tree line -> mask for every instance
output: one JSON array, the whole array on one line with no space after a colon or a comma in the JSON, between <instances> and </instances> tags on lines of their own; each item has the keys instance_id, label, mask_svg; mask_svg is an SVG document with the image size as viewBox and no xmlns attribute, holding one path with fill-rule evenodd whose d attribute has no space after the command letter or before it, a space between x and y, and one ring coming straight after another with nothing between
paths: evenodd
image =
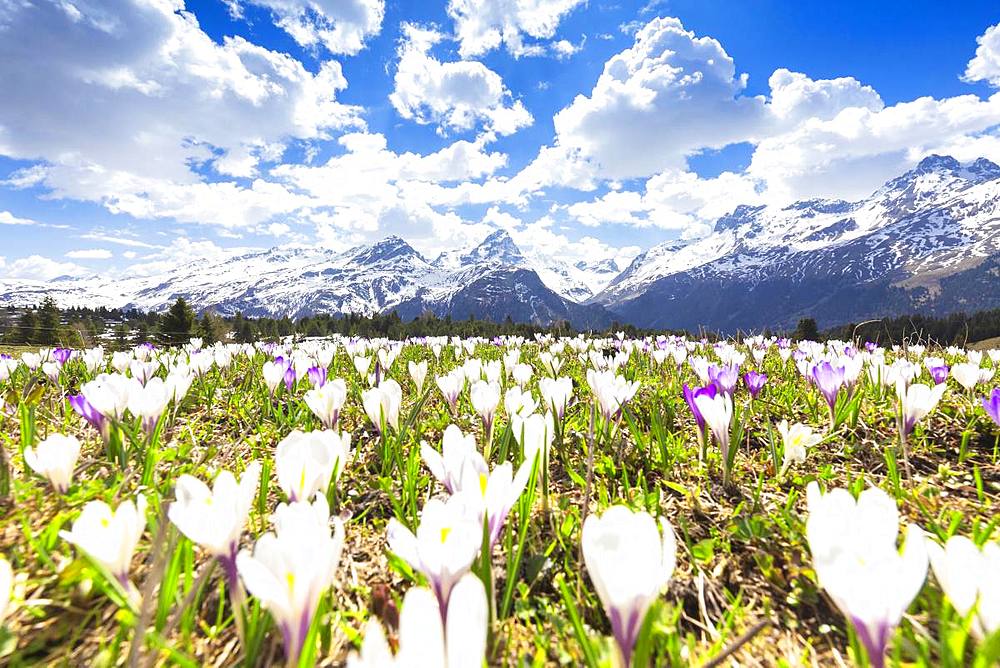
<instances>
[{"instance_id":1,"label":"tree line","mask_svg":"<svg viewBox=\"0 0 1000 668\"><path fill-rule=\"evenodd\" d=\"M406 322L394 311L372 315L350 314L343 315L317 314L294 319L287 317L222 316L209 310L198 315L182 296L164 313L117 309L76 307L61 310L50 296L38 305L26 308L7 307L0 315L0 344L81 347L101 344L122 349L145 342L165 345L177 345L199 336L207 346L224 340L245 343L289 337L323 337L335 334L367 338L382 337L394 339L429 336L493 337L507 335L531 337L538 333L568 336L578 333L564 320L546 326L515 322L509 316L499 322L474 318L454 319L450 316L439 317L429 312ZM851 323L820 331L812 318L802 318L794 330L769 332L797 339L873 341L888 345L907 340L961 345L1000 336L1000 308L967 314L962 312L943 317L918 315L902 316L857 324ZM604 333L625 332L629 337L669 333L692 335L682 331L644 330L614 321ZM715 333L702 331L693 335L714 340L721 337Z\"/></svg>"}]
</instances>

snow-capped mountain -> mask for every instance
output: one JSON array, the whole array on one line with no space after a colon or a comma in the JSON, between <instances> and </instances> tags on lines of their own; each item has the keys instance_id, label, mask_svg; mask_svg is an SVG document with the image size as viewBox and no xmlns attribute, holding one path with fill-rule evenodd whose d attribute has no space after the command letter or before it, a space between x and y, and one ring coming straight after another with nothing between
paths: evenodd
<instances>
[{"instance_id":1,"label":"snow-capped mountain","mask_svg":"<svg viewBox=\"0 0 1000 668\"><path fill-rule=\"evenodd\" d=\"M696 328L701 325L722 330L789 326L799 317L810 314L826 325L914 311L939 313L1000 306L1000 167L984 158L964 165L952 158L933 154L862 201L805 200L781 208L769 206L740 206L718 220L711 235L686 244L668 243L653 247L639 257L590 302L606 306L624 320L640 326Z\"/></svg>"},{"instance_id":2,"label":"snow-capped mountain","mask_svg":"<svg viewBox=\"0 0 1000 668\"><path fill-rule=\"evenodd\" d=\"M582 262L571 265L554 258L525 255L505 230L499 229L490 234L480 243L469 248L452 250L441 254L434 263L437 267L448 270L458 270L471 267L494 267L498 265L521 268L537 273L545 285L564 298L577 302L582 302L594 296L618 275L619 271L613 259L600 263L589 264Z\"/></svg>"},{"instance_id":3,"label":"snow-capped mountain","mask_svg":"<svg viewBox=\"0 0 1000 668\"><path fill-rule=\"evenodd\" d=\"M951 157L932 155L859 202L812 198L785 206L738 206L717 221L711 234L695 241L662 243L641 254L622 272L613 260L571 264L547 257L525 254L504 230L496 230L478 244L451 250L430 261L398 236L342 252L306 247L289 247L241 253L217 262L193 261L150 276L61 278L51 281L0 279L0 306L34 304L50 293L61 306L133 307L160 312L181 295L200 310L212 309L221 313L296 317L316 313L377 313L395 310L407 319L423 313L544 323L563 318L582 328L603 327L615 319L645 327L732 330L788 327L807 314L828 325L917 311L935 314L1000 306L1000 166L983 158L963 165Z\"/></svg>"},{"instance_id":4,"label":"snow-capped mountain","mask_svg":"<svg viewBox=\"0 0 1000 668\"><path fill-rule=\"evenodd\" d=\"M372 314L394 310L413 318L426 311L463 318L471 316L501 320L509 316L515 321L545 323L565 318L580 327L602 327L610 322L610 316L601 306L584 306L550 288L505 231L497 231L472 248L444 255L431 262L397 235L340 253L318 248L275 248L236 255L219 262L194 261L153 276L109 279L101 276L58 279L54 281L0 280L0 305L38 304L46 295L53 295L61 306L107 306L163 311L181 295L198 310L210 309L227 316L240 312L250 316L297 317L317 313L345 314L352 313ZM593 294L585 286L576 290L585 298Z\"/></svg>"}]
</instances>

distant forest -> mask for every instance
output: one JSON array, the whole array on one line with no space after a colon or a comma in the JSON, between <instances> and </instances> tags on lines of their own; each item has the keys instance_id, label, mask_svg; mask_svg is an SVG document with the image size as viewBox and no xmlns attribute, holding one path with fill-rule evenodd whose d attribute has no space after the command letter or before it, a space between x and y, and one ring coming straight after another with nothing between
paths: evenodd
<instances>
[{"instance_id":1,"label":"distant forest","mask_svg":"<svg viewBox=\"0 0 1000 668\"><path fill-rule=\"evenodd\" d=\"M197 315L181 297L167 311L160 313L101 308L77 308L60 309L51 298L32 308L8 307L0 312L0 344L81 347L103 344L107 347L123 348L145 342L174 345L199 336L207 344L223 341L249 343L286 337L321 337L335 334L363 337L385 337L393 339L441 335L494 337L504 335L532 336L537 333L572 335L578 333L562 320L547 326L514 322L508 317L499 322L471 318L458 320L428 313L410 321L403 321L395 311L371 316L319 314L298 319L236 316L224 317L209 311ZM763 332L798 339L875 341L887 346L904 340L963 345L1000 336L1000 308L967 314L956 313L946 317L915 315L890 318L858 324L852 323L819 331L814 318L803 318L794 331ZM630 336L672 333L714 339L719 338L710 332L697 332L640 330L630 325L614 322L604 333L624 332Z\"/></svg>"}]
</instances>

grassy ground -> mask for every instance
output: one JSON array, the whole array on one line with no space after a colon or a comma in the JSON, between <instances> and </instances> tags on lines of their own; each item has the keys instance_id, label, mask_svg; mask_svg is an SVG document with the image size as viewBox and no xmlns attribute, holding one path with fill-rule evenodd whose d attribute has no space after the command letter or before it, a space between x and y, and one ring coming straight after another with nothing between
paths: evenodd
<instances>
[{"instance_id":1,"label":"grassy ground","mask_svg":"<svg viewBox=\"0 0 1000 668\"><path fill-rule=\"evenodd\" d=\"M678 535L678 567L650 615L654 664L767 666L842 665L856 659L844 617L818 588L804 531L806 483L817 479L825 487L878 485L897 498L903 522L916 522L932 535L996 535L1000 473L997 457L997 430L967 392L953 384L936 411L919 425L911 444L912 481L898 475L889 454L896 441L894 397L862 377L856 408L846 406L842 423L783 477L776 473L769 426L784 418L826 429L827 409L816 391L772 349L760 368L770 379L756 401L741 388L735 397L745 423L729 487L722 484L718 448L702 463L692 418L681 396L681 383L698 383L689 366L658 365L637 349L619 372L641 383L638 394L605 434L594 433L585 364L567 347L561 374L574 379L574 399L551 457L548 493L513 512L492 559L499 607L490 664L583 665L583 642L593 642L599 661L610 662L614 651L608 622L579 554L584 516L620 503L667 518ZM218 567L164 518L177 476L187 472L206 480L222 469L241 472L251 460L272 462L275 444L293 428L316 429L320 426L301 400L307 382L272 399L261 379L262 352L198 379L174 417L166 417L158 444L119 466L108 461L100 437L67 408L64 398L92 375L72 361L56 385L21 369L0 387L14 406L35 387L34 421L38 439L54 432L76 433L85 443L72 490L60 496L24 467L22 430L16 413L0 419L0 439L12 466L12 485L0 504L0 541L17 574L16 610L7 620L6 660L15 665L269 665L281 661L281 636L273 630L261 630L259 647L248 653L240 643ZM359 642L365 619L375 614L392 628L403 592L421 580L386 550L385 527L392 516L413 527L426 500L443 492L419 461L418 443L439 444L444 427L453 421L483 442L482 428L466 392L452 415L436 388L419 395L405 371L408 360L429 361L428 388L434 388L434 377L459 364L448 345L438 361L426 346L407 345L388 373L404 387L403 419L409 426L389 459L361 408L362 381L342 347L331 365L330 376L346 378L351 391L339 427L353 435L357 453L339 481L335 511L347 519L347 541L334 587L324 598L315 649L319 665L340 665ZM104 499L113 505L142 493L149 499L148 524L130 573L147 604L131 611L92 563L59 536L89 499ZM939 589L930 578L892 642L891 665L942 665L942 637L955 629ZM243 543L245 547L268 528L267 516L283 498L267 465ZM493 448L495 459L520 460L501 406ZM543 374L536 344L525 344L522 359L535 367L530 389ZM485 360L500 359L502 349L480 344L475 355ZM573 625L573 609L580 615L580 629ZM266 613L255 617L264 629Z\"/></svg>"}]
</instances>

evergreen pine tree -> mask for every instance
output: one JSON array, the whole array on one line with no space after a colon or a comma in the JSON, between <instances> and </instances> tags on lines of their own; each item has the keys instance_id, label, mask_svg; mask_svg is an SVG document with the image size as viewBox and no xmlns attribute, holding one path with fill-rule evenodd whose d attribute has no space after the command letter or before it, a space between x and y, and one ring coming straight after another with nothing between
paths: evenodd
<instances>
[{"instance_id":1,"label":"evergreen pine tree","mask_svg":"<svg viewBox=\"0 0 1000 668\"><path fill-rule=\"evenodd\" d=\"M159 326L161 336L164 342L170 344L180 344L187 343L190 338L196 315L183 297L178 297L165 315L161 318Z\"/></svg>"},{"instance_id":2,"label":"evergreen pine tree","mask_svg":"<svg viewBox=\"0 0 1000 668\"><path fill-rule=\"evenodd\" d=\"M37 321L37 329L35 342L41 345L50 346L57 344L59 340L60 312L54 299L50 296L46 296L42 302L39 311Z\"/></svg>"}]
</instances>

